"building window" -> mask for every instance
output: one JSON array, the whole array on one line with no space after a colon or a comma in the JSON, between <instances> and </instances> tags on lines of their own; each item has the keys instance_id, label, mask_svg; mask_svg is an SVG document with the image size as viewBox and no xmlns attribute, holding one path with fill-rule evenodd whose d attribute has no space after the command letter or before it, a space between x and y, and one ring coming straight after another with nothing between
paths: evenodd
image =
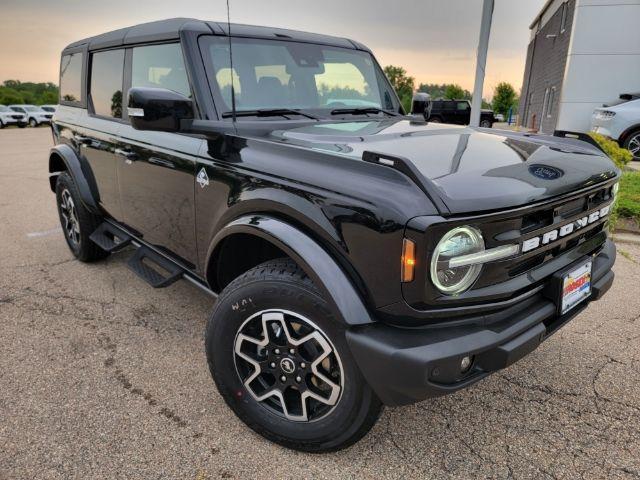
<instances>
[{"instance_id":1,"label":"building window","mask_svg":"<svg viewBox=\"0 0 640 480\"><path fill-rule=\"evenodd\" d=\"M556 87L552 87L549 89L549 93L547 103L546 115L549 119L552 115L554 102L555 100L556 91Z\"/></svg>"},{"instance_id":2,"label":"building window","mask_svg":"<svg viewBox=\"0 0 640 480\"><path fill-rule=\"evenodd\" d=\"M541 112L541 116L543 119L546 114L547 114L549 101L550 88L547 87L545 90L542 107Z\"/></svg>"},{"instance_id":3,"label":"building window","mask_svg":"<svg viewBox=\"0 0 640 480\"><path fill-rule=\"evenodd\" d=\"M561 34L565 32L566 28L567 17L567 13L568 7L566 2L562 4L561 19L561 23L560 32Z\"/></svg>"}]
</instances>

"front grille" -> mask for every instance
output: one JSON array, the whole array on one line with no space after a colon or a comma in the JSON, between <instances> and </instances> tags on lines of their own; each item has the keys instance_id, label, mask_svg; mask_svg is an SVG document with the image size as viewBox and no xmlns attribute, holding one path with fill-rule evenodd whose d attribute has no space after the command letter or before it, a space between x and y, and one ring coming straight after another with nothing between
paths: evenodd
<instances>
[{"instance_id":1,"label":"front grille","mask_svg":"<svg viewBox=\"0 0 640 480\"><path fill-rule=\"evenodd\" d=\"M584 217L610 204L612 200L611 185L585 194L559 202L553 202L537 207L518 218L506 219L491 226L491 233L485 236L487 248L517 242L522 246L524 241L536 237L542 238L545 233L557 230L561 227ZM608 216L581 227L574 226L575 230L569 234L559 237L510 259L486 265L474 288L485 287L499 283L526 273L587 241L605 229ZM507 230L511 232L509 241L501 241Z\"/></svg>"},{"instance_id":2,"label":"front grille","mask_svg":"<svg viewBox=\"0 0 640 480\"><path fill-rule=\"evenodd\" d=\"M14 119L18 119L18 120L23 118L22 115L12 115L11 117Z\"/></svg>"},{"instance_id":3,"label":"front grille","mask_svg":"<svg viewBox=\"0 0 640 480\"><path fill-rule=\"evenodd\" d=\"M426 227L425 235L420 237L418 247L430 259L437 243L447 232L456 227L467 225L473 226L482 232L486 249L515 244L520 245L520 253L513 257L484 264L478 278L470 289L456 296L443 295L431 282L428 267L420 270L414 282L403 286L403 295L408 303L418 309L427 309L478 305L488 302L495 302L515 298L543 285L549 276L576 260L576 254L570 253L580 249L580 255L587 255L598 249L606 239L605 233L608 215L601 218L597 217L583 225L577 222L611 204L613 180L595 188L530 206L473 217L461 217L431 224ZM524 242L535 238L541 239L538 246L524 250ZM548 235L556 230L557 239ZM569 224L573 224L572 230L565 228ZM547 233L547 242L542 240Z\"/></svg>"}]
</instances>

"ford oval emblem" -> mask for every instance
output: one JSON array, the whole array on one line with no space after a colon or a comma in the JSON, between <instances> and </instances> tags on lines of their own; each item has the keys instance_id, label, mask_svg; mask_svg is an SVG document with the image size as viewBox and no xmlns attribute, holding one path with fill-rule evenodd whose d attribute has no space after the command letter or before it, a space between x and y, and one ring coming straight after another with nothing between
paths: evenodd
<instances>
[{"instance_id":1,"label":"ford oval emblem","mask_svg":"<svg viewBox=\"0 0 640 480\"><path fill-rule=\"evenodd\" d=\"M536 177L545 180L552 180L557 179L563 176L564 172L557 168L545 165L537 164L529 166L529 172Z\"/></svg>"}]
</instances>

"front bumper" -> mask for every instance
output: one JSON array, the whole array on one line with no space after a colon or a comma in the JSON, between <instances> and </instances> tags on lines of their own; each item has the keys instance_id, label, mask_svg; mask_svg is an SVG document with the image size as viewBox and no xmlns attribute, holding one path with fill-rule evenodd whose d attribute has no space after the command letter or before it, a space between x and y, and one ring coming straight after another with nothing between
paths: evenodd
<instances>
[{"instance_id":1,"label":"front bumper","mask_svg":"<svg viewBox=\"0 0 640 480\"><path fill-rule=\"evenodd\" d=\"M598 300L612 285L614 274L611 270L616 258L615 245L609 239L593 259L592 282L592 293L590 298L563 316L559 316L556 303L541 292L501 311L484 315L482 321L469 325L443 326L428 328L402 328L380 323L358 327L347 331L347 340L353 354L364 376L381 400L388 405L401 405L413 403L431 397L447 394L471 385L495 371L507 367L534 350L552 334L583 310L592 301ZM461 373L460 364L464 356L474 356L472 368L466 373Z\"/></svg>"}]
</instances>

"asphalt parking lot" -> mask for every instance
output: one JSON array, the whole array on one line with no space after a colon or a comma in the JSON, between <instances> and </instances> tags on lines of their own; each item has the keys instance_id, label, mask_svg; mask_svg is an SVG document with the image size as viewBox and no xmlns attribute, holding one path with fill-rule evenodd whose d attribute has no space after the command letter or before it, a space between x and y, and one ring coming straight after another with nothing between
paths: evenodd
<instances>
[{"instance_id":1,"label":"asphalt parking lot","mask_svg":"<svg viewBox=\"0 0 640 480\"><path fill-rule=\"evenodd\" d=\"M615 268L617 279L610 292L524 360L463 392L408 407L386 410L371 433L356 445L344 451L325 455L310 455L289 451L260 438L236 419L218 395L208 373L203 348L203 327L214 300L183 281L161 291L150 288L126 268L127 252L122 252L91 266L74 260L64 242L47 176L47 154L52 142L49 128L21 129L0 130L0 479L27 478L328 478L640 478L640 246L621 244Z\"/></svg>"}]
</instances>

